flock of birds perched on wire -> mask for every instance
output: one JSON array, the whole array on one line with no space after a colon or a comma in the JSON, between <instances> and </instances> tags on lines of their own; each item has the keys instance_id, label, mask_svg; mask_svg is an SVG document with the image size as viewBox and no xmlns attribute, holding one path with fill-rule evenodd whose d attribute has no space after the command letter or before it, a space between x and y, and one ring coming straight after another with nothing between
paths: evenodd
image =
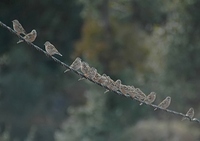
<instances>
[{"instance_id":1,"label":"flock of birds perched on wire","mask_svg":"<svg viewBox=\"0 0 200 141\"><path fill-rule=\"evenodd\" d=\"M83 61L78 57L75 60L70 66L70 69L65 70L65 73L69 71L72 69L77 71L79 70L82 72L85 77L81 77L79 80L84 80L82 79L88 78L99 84L108 88L104 93L106 93L110 90L114 91L118 91L122 93L124 96L128 95L132 98L137 100L141 102L140 105L144 103L148 105L153 103L156 99L156 93L152 92L148 95L147 95L138 88L136 88L133 86L126 85L122 84L120 79L119 79L115 81L105 74L101 75L97 71L94 67L90 67L89 64ZM18 20L13 20L12 22L14 31L19 35L23 34L24 36L24 40L31 43L36 40L37 34L37 33L35 29L33 29L30 33L26 33L25 29L23 27ZM46 41L44 45L45 47L46 52L51 56L55 54L62 56L59 52L55 47L55 46L48 41ZM167 109L170 105L171 101L171 97L167 96L163 101L158 104L158 107L162 109ZM186 112L185 117L181 120L189 119L193 119L194 115L194 110L195 109L191 108ZM20 40L16 43L20 43L24 41L23 40ZM156 110L157 108L153 109Z\"/></svg>"}]
</instances>

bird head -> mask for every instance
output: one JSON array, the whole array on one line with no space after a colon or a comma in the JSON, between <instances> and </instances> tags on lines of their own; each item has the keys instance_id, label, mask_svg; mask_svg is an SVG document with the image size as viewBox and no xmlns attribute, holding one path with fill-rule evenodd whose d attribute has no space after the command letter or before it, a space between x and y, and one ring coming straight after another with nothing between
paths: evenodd
<instances>
[{"instance_id":1,"label":"bird head","mask_svg":"<svg viewBox=\"0 0 200 141\"><path fill-rule=\"evenodd\" d=\"M16 20L11 21L14 23L19 23L19 21L15 19Z\"/></svg>"},{"instance_id":2,"label":"bird head","mask_svg":"<svg viewBox=\"0 0 200 141\"><path fill-rule=\"evenodd\" d=\"M167 96L167 98L166 99L170 101L171 101L171 97Z\"/></svg>"},{"instance_id":3,"label":"bird head","mask_svg":"<svg viewBox=\"0 0 200 141\"><path fill-rule=\"evenodd\" d=\"M48 42L47 40L44 44L45 46L50 44L49 40Z\"/></svg>"},{"instance_id":4,"label":"bird head","mask_svg":"<svg viewBox=\"0 0 200 141\"><path fill-rule=\"evenodd\" d=\"M37 37L37 33L35 29L34 28L31 32L31 33L36 35Z\"/></svg>"}]
</instances>

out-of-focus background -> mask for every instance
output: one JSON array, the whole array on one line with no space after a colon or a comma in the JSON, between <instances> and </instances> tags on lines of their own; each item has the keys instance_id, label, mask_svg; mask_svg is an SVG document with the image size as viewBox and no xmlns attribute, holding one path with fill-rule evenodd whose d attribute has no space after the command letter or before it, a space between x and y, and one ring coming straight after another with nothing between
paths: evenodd
<instances>
[{"instance_id":1,"label":"out-of-focus background","mask_svg":"<svg viewBox=\"0 0 200 141\"><path fill-rule=\"evenodd\" d=\"M157 94L156 105L167 96L172 96L172 102L169 108L184 113L192 106L195 110L195 117L200 118L200 7L200 0L170 0L166 1L154 0L58 0L0 0L0 20L12 28L12 20L18 19L28 32L35 28L39 34L34 43L44 49L44 41L49 40L64 56L55 56L70 65L76 57L80 57L98 70L101 74L105 73L115 80L120 78L123 84L132 85L139 88L147 94L154 90ZM200 140L200 129L198 124L182 121L180 117L161 111L155 111L146 105L139 107L139 103L117 95L111 92L104 94L104 89L86 80L77 81L79 77L71 72L64 74L64 68L25 43L17 44L18 38L0 26L0 141L114 141L124 140L129 141L195 141Z\"/></svg>"}]
</instances>

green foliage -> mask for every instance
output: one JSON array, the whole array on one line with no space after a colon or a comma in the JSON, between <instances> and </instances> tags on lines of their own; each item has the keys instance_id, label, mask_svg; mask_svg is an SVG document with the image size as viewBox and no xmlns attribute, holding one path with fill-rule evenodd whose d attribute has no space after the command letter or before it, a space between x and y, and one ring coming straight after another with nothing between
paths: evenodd
<instances>
[{"instance_id":1,"label":"green foliage","mask_svg":"<svg viewBox=\"0 0 200 141\"><path fill-rule=\"evenodd\" d=\"M199 81L198 77L200 68L200 61L199 52L200 54L199 42L198 40L200 31L199 24L198 16L200 17L197 13L198 13L199 8L196 8L196 6L200 2L196 1L192 1L194 2L190 4L187 4L187 0L183 5L185 10L183 13L179 13L180 16L173 20L179 21L176 28L178 29L176 33L170 36L176 37L171 42L171 43L168 55L168 67L169 69L174 75L176 77L179 79L185 79L190 81L194 81L198 80Z\"/></svg>"},{"instance_id":2,"label":"green foliage","mask_svg":"<svg viewBox=\"0 0 200 141\"><path fill-rule=\"evenodd\" d=\"M127 129L124 132L120 139L121 140L137 141L146 140L152 141L155 140L160 140L164 141L171 140L183 140L181 141L196 140L198 137L199 133L199 129L195 127L191 127L190 125L184 124L182 122L178 121L166 121L148 120L143 120L139 122L134 126Z\"/></svg>"},{"instance_id":3,"label":"green foliage","mask_svg":"<svg viewBox=\"0 0 200 141\"><path fill-rule=\"evenodd\" d=\"M29 33L34 27L38 32L38 37L34 43L43 48L46 40L51 41L63 55L61 60L67 62L72 62L74 58L79 57L86 61L92 66L97 68L100 74L106 73L111 76L114 80L121 79L123 84L132 85L140 88L147 94L154 90L157 94L156 105L168 95L172 97L172 102L170 109L186 110L191 106L195 107L195 112L199 107L199 100L197 96L199 91L199 80L200 60L199 55L200 51L199 46L199 1L195 0L173 1L145 0L147 1L135 0L70 0L66 1L62 0L41 0L34 1L30 0L20 0L18 1L2 1L0 5L0 14L1 20L11 27L13 19L18 19ZM86 81L77 82L78 77L71 73L63 74L64 68L36 51L25 44L16 44L18 39L5 30L1 28L0 37L0 100L2 100L0 104L0 121L5 121L10 124L12 132L16 133L15 136L7 132L11 139L24 140L17 135L19 133L25 136L28 127L37 126L33 140L41 141L46 140L54 140L53 135L55 131L55 140L59 141L70 140L93 140L97 141L110 140L138 140L145 139L146 135L151 131L156 133L156 135L162 135L162 131L166 131L166 123L150 121L151 122L139 121L153 116L166 119L169 117L162 114L158 114L149 107L145 106L139 106L139 103L110 93L103 95L103 88L99 89L93 85L85 85ZM178 127L169 126L169 130L183 137L188 127L178 123L172 123ZM196 137L197 128L190 128ZM58 127L62 128L62 131L57 130Z\"/></svg>"}]
</instances>

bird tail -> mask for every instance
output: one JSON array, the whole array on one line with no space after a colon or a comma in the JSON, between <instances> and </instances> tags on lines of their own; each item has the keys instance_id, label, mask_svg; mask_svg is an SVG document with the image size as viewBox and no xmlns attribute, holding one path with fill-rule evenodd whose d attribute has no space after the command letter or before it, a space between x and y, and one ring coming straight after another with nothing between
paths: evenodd
<instances>
[{"instance_id":1,"label":"bird tail","mask_svg":"<svg viewBox=\"0 0 200 141\"><path fill-rule=\"evenodd\" d=\"M71 70L69 69L68 69L63 72L65 73L69 71Z\"/></svg>"},{"instance_id":2,"label":"bird tail","mask_svg":"<svg viewBox=\"0 0 200 141\"><path fill-rule=\"evenodd\" d=\"M158 109L156 108L155 108L154 111Z\"/></svg>"},{"instance_id":3,"label":"bird tail","mask_svg":"<svg viewBox=\"0 0 200 141\"><path fill-rule=\"evenodd\" d=\"M82 77L77 80L80 81L85 79L87 78Z\"/></svg>"},{"instance_id":4,"label":"bird tail","mask_svg":"<svg viewBox=\"0 0 200 141\"><path fill-rule=\"evenodd\" d=\"M20 34L23 34L24 36L27 35L27 32L25 31L22 33Z\"/></svg>"},{"instance_id":5,"label":"bird tail","mask_svg":"<svg viewBox=\"0 0 200 141\"><path fill-rule=\"evenodd\" d=\"M21 40L20 40L16 43L18 44L25 41Z\"/></svg>"},{"instance_id":6,"label":"bird tail","mask_svg":"<svg viewBox=\"0 0 200 141\"><path fill-rule=\"evenodd\" d=\"M184 117L183 117L181 121L188 120L190 118Z\"/></svg>"},{"instance_id":7,"label":"bird tail","mask_svg":"<svg viewBox=\"0 0 200 141\"><path fill-rule=\"evenodd\" d=\"M62 54L58 52L57 54L61 56L62 56Z\"/></svg>"}]
</instances>

